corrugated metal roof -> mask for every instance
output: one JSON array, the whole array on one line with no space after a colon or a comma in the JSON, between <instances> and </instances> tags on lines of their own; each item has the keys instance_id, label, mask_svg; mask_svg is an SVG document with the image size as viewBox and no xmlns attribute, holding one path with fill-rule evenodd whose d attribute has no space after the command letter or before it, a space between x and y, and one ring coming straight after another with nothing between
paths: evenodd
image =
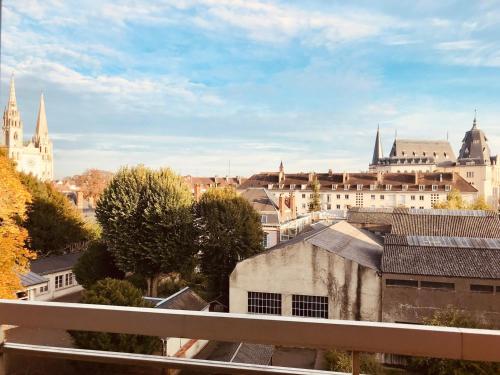
<instances>
[{"instance_id":1,"label":"corrugated metal roof","mask_svg":"<svg viewBox=\"0 0 500 375\"><path fill-rule=\"evenodd\" d=\"M204 309L208 306L208 303L191 289L188 286L178 292L166 298L157 304L154 308L166 309L185 310L196 311L200 311Z\"/></svg>"},{"instance_id":2,"label":"corrugated metal roof","mask_svg":"<svg viewBox=\"0 0 500 375\"><path fill-rule=\"evenodd\" d=\"M48 279L35 273L30 271L30 272L20 275L21 283L24 287L35 286L33 285L43 284L49 281Z\"/></svg>"}]
</instances>

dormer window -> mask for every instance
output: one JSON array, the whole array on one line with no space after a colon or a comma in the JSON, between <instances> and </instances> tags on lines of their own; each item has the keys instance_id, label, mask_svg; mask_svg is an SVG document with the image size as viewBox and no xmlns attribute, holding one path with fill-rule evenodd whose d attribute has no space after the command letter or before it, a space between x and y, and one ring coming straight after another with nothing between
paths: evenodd
<instances>
[{"instance_id":1,"label":"dormer window","mask_svg":"<svg viewBox=\"0 0 500 375\"><path fill-rule=\"evenodd\" d=\"M425 191L425 185L419 185L419 191Z\"/></svg>"},{"instance_id":2,"label":"dormer window","mask_svg":"<svg viewBox=\"0 0 500 375\"><path fill-rule=\"evenodd\" d=\"M402 189L403 191L407 191L408 189L408 185L404 184L403 186L402 184Z\"/></svg>"},{"instance_id":3,"label":"dormer window","mask_svg":"<svg viewBox=\"0 0 500 375\"><path fill-rule=\"evenodd\" d=\"M449 185L445 185L445 191L447 192L451 191L451 186Z\"/></svg>"},{"instance_id":4,"label":"dormer window","mask_svg":"<svg viewBox=\"0 0 500 375\"><path fill-rule=\"evenodd\" d=\"M279 184L279 189L284 189L284 184Z\"/></svg>"},{"instance_id":5,"label":"dormer window","mask_svg":"<svg viewBox=\"0 0 500 375\"><path fill-rule=\"evenodd\" d=\"M437 191L438 189L438 185L432 185L432 191Z\"/></svg>"},{"instance_id":6,"label":"dormer window","mask_svg":"<svg viewBox=\"0 0 500 375\"><path fill-rule=\"evenodd\" d=\"M267 187L269 190L273 189L273 184L268 184Z\"/></svg>"},{"instance_id":7,"label":"dormer window","mask_svg":"<svg viewBox=\"0 0 500 375\"><path fill-rule=\"evenodd\" d=\"M307 185L305 184L301 184L301 190L305 190L307 187Z\"/></svg>"},{"instance_id":8,"label":"dormer window","mask_svg":"<svg viewBox=\"0 0 500 375\"><path fill-rule=\"evenodd\" d=\"M294 184L290 184L290 190L294 190L296 187L296 185Z\"/></svg>"},{"instance_id":9,"label":"dormer window","mask_svg":"<svg viewBox=\"0 0 500 375\"><path fill-rule=\"evenodd\" d=\"M370 190L376 190L377 185L375 184L370 184Z\"/></svg>"},{"instance_id":10,"label":"dormer window","mask_svg":"<svg viewBox=\"0 0 500 375\"><path fill-rule=\"evenodd\" d=\"M266 224L267 222L267 215L261 215L261 223Z\"/></svg>"},{"instance_id":11,"label":"dormer window","mask_svg":"<svg viewBox=\"0 0 500 375\"><path fill-rule=\"evenodd\" d=\"M357 184L357 190L362 190L363 188L363 184Z\"/></svg>"},{"instance_id":12,"label":"dormer window","mask_svg":"<svg viewBox=\"0 0 500 375\"><path fill-rule=\"evenodd\" d=\"M337 184L332 184L331 189L333 190L337 190L338 186Z\"/></svg>"},{"instance_id":13,"label":"dormer window","mask_svg":"<svg viewBox=\"0 0 500 375\"><path fill-rule=\"evenodd\" d=\"M349 184L345 184L344 186L344 190L349 190L350 189L350 185Z\"/></svg>"},{"instance_id":14,"label":"dormer window","mask_svg":"<svg viewBox=\"0 0 500 375\"><path fill-rule=\"evenodd\" d=\"M392 185L390 184L386 184L385 186L385 190L390 191L392 189Z\"/></svg>"}]
</instances>

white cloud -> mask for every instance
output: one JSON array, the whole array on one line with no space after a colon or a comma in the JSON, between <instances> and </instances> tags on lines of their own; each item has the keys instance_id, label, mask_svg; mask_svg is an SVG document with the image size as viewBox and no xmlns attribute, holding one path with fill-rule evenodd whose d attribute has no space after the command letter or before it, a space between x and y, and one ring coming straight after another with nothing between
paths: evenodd
<instances>
[{"instance_id":1,"label":"white cloud","mask_svg":"<svg viewBox=\"0 0 500 375\"><path fill-rule=\"evenodd\" d=\"M438 43L435 47L436 49L441 50L449 51L450 50L456 51L457 50L468 50L472 49L477 48L479 43L477 41L473 40L461 40L457 41L447 42Z\"/></svg>"}]
</instances>

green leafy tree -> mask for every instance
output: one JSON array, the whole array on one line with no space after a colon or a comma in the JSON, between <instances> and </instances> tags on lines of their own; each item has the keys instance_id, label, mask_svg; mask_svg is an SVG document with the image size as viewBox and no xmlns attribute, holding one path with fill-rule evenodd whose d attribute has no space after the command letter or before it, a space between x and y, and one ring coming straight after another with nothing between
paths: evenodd
<instances>
[{"instance_id":1,"label":"green leafy tree","mask_svg":"<svg viewBox=\"0 0 500 375\"><path fill-rule=\"evenodd\" d=\"M411 370L430 375L443 375L452 374L456 375L493 374L500 374L500 363L478 362L471 361L416 357L410 359L409 366ZM465 315L455 308L450 307L446 309L435 313L432 318L424 320L425 325L440 326L470 328L484 328L476 321Z\"/></svg>"},{"instance_id":2,"label":"green leafy tree","mask_svg":"<svg viewBox=\"0 0 500 375\"><path fill-rule=\"evenodd\" d=\"M61 254L67 246L78 242L85 241L95 238L95 234L90 225L85 222L80 214L76 209L64 195L55 190L51 184L43 182L31 175L20 173L19 176L21 181L32 196L31 202L27 205L26 216L24 226L28 231L29 237L26 244L28 248L35 251L42 256Z\"/></svg>"},{"instance_id":3,"label":"green leafy tree","mask_svg":"<svg viewBox=\"0 0 500 375\"><path fill-rule=\"evenodd\" d=\"M212 189L204 193L196 207L198 222L200 254L199 258L201 271L208 281L209 292L214 296L221 295L224 301L228 302L229 286L229 277L238 262L262 251L263 232L261 225L260 216L253 208L247 200L237 195L233 188Z\"/></svg>"},{"instance_id":4,"label":"green leafy tree","mask_svg":"<svg viewBox=\"0 0 500 375\"><path fill-rule=\"evenodd\" d=\"M472 204L470 204L464 200L459 190L454 188L450 192L447 196L446 201L436 203L432 206L437 209L462 209L485 210L491 210L492 208L486 203L485 198L481 196L476 199Z\"/></svg>"},{"instance_id":5,"label":"green leafy tree","mask_svg":"<svg viewBox=\"0 0 500 375\"><path fill-rule=\"evenodd\" d=\"M318 211L321 209L320 192L320 186L321 188L319 181L315 178L311 185L312 191L312 200L309 206L309 211L312 212Z\"/></svg>"},{"instance_id":6,"label":"green leafy tree","mask_svg":"<svg viewBox=\"0 0 500 375\"><path fill-rule=\"evenodd\" d=\"M92 285L98 281L106 278L119 279L124 279L124 273L118 269L111 254L104 243L99 241L92 241L85 252L81 256L73 269L76 279L84 288L89 289Z\"/></svg>"},{"instance_id":7,"label":"green leafy tree","mask_svg":"<svg viewBox=\"0 0 500 375\"><path fill-rule=\"evenodd\" d=\"M148 281L148 295L156 296L158 283L162 275L187 270L189 273L194 266L193 258L195 254L192 203L192 194L182 178L169 169L154 171L140 166L132 168L123 168L115 175L99 199L96 209L96 216L102 228L102 237L113 256L118 267L123 271L145 276Z\"/></svg>"},{"instance_id":8,"label":"green leafy tree","mask_svg":"<svg viewBox=\"0 0 500 375\"><path fill-rule=\"evenodd\" d=\"M159 338L149 336L113 333L78 331L68 331L78 347L86 349L123 352L146 354L151 354L160 347L161 343ZM88 304L140 307L152 307L151 304L143 299L141 291L128 282L123 280L118 280L107 278L97 282L88 290L84 292L82 302Z\"/></svg>"}]
</instances>

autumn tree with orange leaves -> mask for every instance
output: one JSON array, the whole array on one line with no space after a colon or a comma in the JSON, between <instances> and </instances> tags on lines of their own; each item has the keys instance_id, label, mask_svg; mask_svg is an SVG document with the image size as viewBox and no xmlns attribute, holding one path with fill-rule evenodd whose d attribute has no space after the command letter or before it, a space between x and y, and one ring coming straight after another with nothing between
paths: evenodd
<instances>
[{"instance_id":1,"label":"autumn tree with orange leaves","mask_svg":"<svg viewBox=\"0 0 500 375\"><path fill-rule=\"evenodd\" d=\"M0 155L0 273L0 298L15 298L15 292L22 289L19 275L28 271L29 267L29 260L35 258L35 254L25 248L25 242L28 236L27 230L22 227L21 223L24 218L26 202L30 201L30 195L19 180L12 163L3 152Z\"/></svg>"}]
</instances>

